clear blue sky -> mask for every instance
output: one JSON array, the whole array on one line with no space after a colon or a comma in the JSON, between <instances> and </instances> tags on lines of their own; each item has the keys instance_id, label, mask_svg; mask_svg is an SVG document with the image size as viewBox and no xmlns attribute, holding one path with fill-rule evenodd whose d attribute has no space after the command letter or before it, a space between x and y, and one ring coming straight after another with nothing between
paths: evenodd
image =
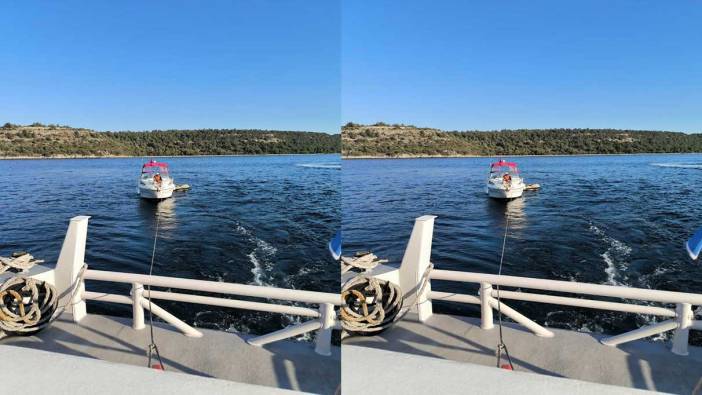
<instances>
[{"instance_id":1,"label":"clear blue sky","mask_svg":"<svg viewBox=\"0 0 702 395\"><path fill-rule=\"evenodd\" d=\"M30 123L35 121L66 124L104 130L145 130L159 128L251 128L339 132L340 118L340 0L322 0L128 1L81 1L4 1L0 6L0 122Z\"/></svg>"},{"instance_id":2,"label":"clear blue sky","mask_svg":"<svg viewBox=\"0 0 702 395\"><path fill-rule=\"evenodd\" d=\"M342 2L342 120L366 123L378 121L411 123L451 130L480 129L569 127L604 127L702 132L702 1L493 1L395 1L363 0Z\"/></svg>"}]
</instances>

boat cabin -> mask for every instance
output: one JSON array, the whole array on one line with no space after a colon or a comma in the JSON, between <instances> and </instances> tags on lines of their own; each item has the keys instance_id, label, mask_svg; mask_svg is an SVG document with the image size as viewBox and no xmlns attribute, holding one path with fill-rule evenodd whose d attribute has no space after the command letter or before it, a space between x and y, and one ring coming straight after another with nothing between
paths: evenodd
<instances>
[{"instance_id":1,"label":"boat cabin","mask_svg":"<svg viewBox=\"0 0 702 395\"><path fill-rule=\"evenodd\" d=\"M510 178L514 178L519 177L519 173L516 162L508 162L504 160L500 160L491 164L489 178L500 178L506 175L510 175Z\"/></svg>"},{"instance_id":2,"label":"boat cabin","mask_svg":"<svg viewBox=\"0 0 702 395\"><path fill-rule=\"evenodd\" d=\"M141 173L141 178L151 178L158 174L164 177L168 176L168 164L164 162L159 162L152 160L143 165Z\"/></svg>"}]
</instances>

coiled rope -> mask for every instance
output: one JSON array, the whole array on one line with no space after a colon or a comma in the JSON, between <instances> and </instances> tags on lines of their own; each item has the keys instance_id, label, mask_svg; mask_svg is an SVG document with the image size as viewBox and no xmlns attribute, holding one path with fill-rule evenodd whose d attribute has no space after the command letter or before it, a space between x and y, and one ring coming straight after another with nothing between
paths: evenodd
<instances>
[{"instance_id":1,"label":"coiled rope","mask_svg":"<svg viewBox=\"0 0 702 395\"><path fill-rule=\"evenodd\" d=\"M403 300L400 287L391 282L368 276L362 275L353 278L343 286L342 299L343 304L340 310L342 328L352 334L375 334L385 329L393 323L402 306Z\"/></svg>"},{"instance_id":2,"label":"coiled rope","mask_svg":"<svg viewBox=\"0 0 702 395\"><path fill-rule=\"evenodd\" d=\"M34 333L48 326L57 307L58 298L54 287L47 282L21 277L11 277L0 286L0 329L6 335L15 334L29 334Z\"/></svg>"},{"instance_id":3,"label":"coiled rope","mask_svg":"<svg viewBox=\"0 0 702 395\"><path fill-rule=\"evenodd\" d=\"M59 308L58 303L59 297L55 287L50 283L27 277L15 276L8 279L0 285L0 338L12 335L27 335L36 333L47 327L59 317L71 303L79 289L82 282L87 265L84 264L77 277L77 281L73 285L67 303ZM34 265L43 261L34 259L29 253L15 253L12 258L6 258L0 257L0 261L3 265L10 261L9 269L5 268L2 272L12 269L16 271L26 271Z\"/></svg>"},{"instance_id":4,"label":"coiled rope","mask_svg":"<svg viewBox=\"0 0 702 395\"><path fill-rule=\"evenodd\" d=\"M391 326L405 316L413 306L418 305L419 301L407 306L403 306L408 298L403 297L402 289L395 283L364 274L360 274L346 282L342 288L342 305L340 309L341 325L348 335L372 335L380 333ZM429 283L429 276L434 264L430 264L425 271L420 281L416 295L422 295ZM363 256L371 255L377 259L373 254L368 253Z\"/></svg>"},{"instance_id":5,"label":"coiled rope","mask_svg":"<svg viewBox=\"0 0 702 395\"><path fill-rule=\"evenodd\" d=\"M358 269L366 272L371 270L380 264L389 262L387 259L381 259L371 252L360 252L356 253L354 257L340 257L341 265L341 275L351 270Z\"/></svg>"},{"instance_id":6,"label":"coiled rope","mask_svg":"<svg viewBox=\"0 0 702 395\"><path fill-rule=\"evenodd\" d=\"M45 261L35 259L32 255L26 252L14 252L11 257L0 257L0 274L1 274L9 270L20 271L26 271L30 268L37 264L43 263Z\"/></svg>"}]
</instances>

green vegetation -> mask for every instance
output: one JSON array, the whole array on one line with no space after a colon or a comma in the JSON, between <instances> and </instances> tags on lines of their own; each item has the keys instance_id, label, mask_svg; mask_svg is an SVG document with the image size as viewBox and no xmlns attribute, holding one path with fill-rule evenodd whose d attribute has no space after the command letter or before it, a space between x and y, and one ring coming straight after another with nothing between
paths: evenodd
<instances>
[{"instance_id":1,"label":"green vegetation","mask_svg":"<svg viewBox=\"0 0 702 395\"><path fill-rule=\"evenodd\" d=\"M361 156L380 157L462 156L542 155L609 154L658 153L677 153L702 152L702 134L689 134L673 132L624 130L606 129L530 129L491 131L457 131L447 132L429 128L419 128L409 125L388 125L380 122L369 126L350 123L342 128L343 155L347 157Z\"/></svg>"},{"instance_id":2,"label":"green vegetation","mask_svg":"<svg viewBox=\"0 0 702 395\"><path fill-rule=\"evenodd\" d=\"M38 122L28 126L24 126L7 123L0 128L0 157L63 157L86 156L164 156L189 155L302 154L340 152L340 136L313 132L215 129L191 130L158 130L147 132L99 132L54 124L44 125Z\"/></svg>"}]
</instances>

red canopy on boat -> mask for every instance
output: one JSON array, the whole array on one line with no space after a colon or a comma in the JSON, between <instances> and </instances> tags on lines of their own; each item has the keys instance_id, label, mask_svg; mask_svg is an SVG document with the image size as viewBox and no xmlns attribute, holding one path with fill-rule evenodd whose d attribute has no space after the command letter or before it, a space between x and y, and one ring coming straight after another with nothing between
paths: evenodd
<instances>
[{"instance_id":1,"label":"red canopy on boat","mask_svg":"<svg viewBox=\"0 0 702 395\"><path fill-rule=\"evenodd\" d=\"M516 168L517 166L518 165L514 162L509 162L502 160L499 161L494 163L493 162L491 166L492 168L499 167L503 167Z\"/></svg>"},{"instance_id":2,"label":"red canopy on boat","mask_svg":"<svg viewBox=\"0 0 702 395\"><path fill-rule=\"evenodd\" d=\"M168 171L168 164L164 162L158 162L154 160L151 160L143 165L142 170L142 172L150 172L154 170ZM153 168L158 168L156 169Z\"/></svg>"},{"instance_id":3,"label":"red canopy on boat","mask_svg":"<svg viewBox=\"0 0 702 395\"><path fill-rule=\"evenodd\" d=\"M144 167L168 167L168 164L164 162L157 162L154 160L151 161L144 164Z\"/></svg>"}]
</instances>

